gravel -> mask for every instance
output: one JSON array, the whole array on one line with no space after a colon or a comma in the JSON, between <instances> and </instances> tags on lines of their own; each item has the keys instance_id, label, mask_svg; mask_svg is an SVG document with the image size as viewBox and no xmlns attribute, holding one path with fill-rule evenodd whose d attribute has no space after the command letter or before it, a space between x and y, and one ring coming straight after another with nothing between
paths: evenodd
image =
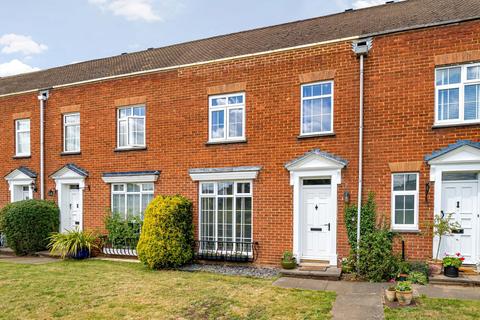
<instances>
[{"instance_id":1,"label":"gravel","mask_svg":"<svg viewBox=\"0 0 480 320\"><path fill-rule=\"evenodd\" d=\"M199 271L215 273L226 275L231 275L246 276L258 278L271 278L275 277L279 275L279 269L271 267L271 268L264 267L244 266L231 265L211 264L191 264L178 269L182 271L197 272Z\"/></svg>"}]
</instances>

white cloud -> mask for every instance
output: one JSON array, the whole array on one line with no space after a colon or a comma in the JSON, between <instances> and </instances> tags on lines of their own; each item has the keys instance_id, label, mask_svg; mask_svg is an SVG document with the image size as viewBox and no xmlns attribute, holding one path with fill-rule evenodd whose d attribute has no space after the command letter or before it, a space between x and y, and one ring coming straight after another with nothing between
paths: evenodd
<instances>
[{"instance_id":1,"label":"white cloud","mask_svg":"<svg viewBox=\"0 0 480 320\"><path fill-rule=\"evenodd\" d=\"M18 74L31 72L40 70L39 68L33 67L26 64L17 59L14 59L10 61L5 63L0 63L0 77L2 77L14 75Z\"/></svg>"},{"instance_id":2,"label":"white cloud","mask_svg":"<svg viewBox=\"0 0 480 320\"><path fill-rule=\"evenodd\" d=\"M163 20L163 17L154 10L152 0L89 0L90 3L95 5L99 7L103 10L111 11L115 16L120 16L132 21L139 20L143 20L148 22L152 22L156 21ZM165 8L163 9L168 9L168 7L175 6L175 1L167 0L168 1L162 0L161 5Z\"/></svg>"},{"instance_id":3,"label":"white cloud","mask_svg":"<svg viewBox=\"0 0 480 320\"><path fill-rule=\"evenodd\" d=\"M386 0L355 0L352 5L353 5L354 10L355 9L363 8L373 6L384 4L385 4Z\"/></svg>"},{"instance_id":4,"label":"white cloud","mask_svg":"<svg viewBox=\"0 0 480 320\"><path fill-rule=\"evenodd\" d=\"M41 44L36 42L29 36L13 34L6 34L0 37L0 46L2 47L1 52L5 54L17 53L21 53L25 55L39 54L48 49L48 48L45 44Z\"/></svg>"}]
</instances>

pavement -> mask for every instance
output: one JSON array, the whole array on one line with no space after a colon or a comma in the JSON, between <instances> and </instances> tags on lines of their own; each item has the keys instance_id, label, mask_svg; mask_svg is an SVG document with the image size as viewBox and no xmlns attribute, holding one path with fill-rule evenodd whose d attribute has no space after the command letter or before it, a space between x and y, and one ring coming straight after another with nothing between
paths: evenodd
<instances>
[{"instance_id":1,"label":"pavement","mask_svg":"<svg viewBox=\"0 0 480 320\"><path fill-rule=\"evenodd\" d=\"M283 277L274 282L274 286L285 288L290 288L310 290L332 291L336 293L337 297L332 309L333 319L347 319L351 320L360 319L384 319L384 310L383 301L384 289L388 287L389 283L348 282L350 281L331 281L311 279L304 279ZM446 286L438 285L426 285L426 286L414 285L414 295L418 296L423 295L432 298L458 299L467 300L480 300L480 289L476 287Z\"/></svg>"},{"instance_id":2,"label":"pavement","mask_svg":"<svg viewBox=\"0 0 480 320\"><path fill-rule=\"evenodd\" d=\"M19 264L39 265L44 264L56 262L60 261L57 259L44 257L28 256L18 256L4 255L0 255L0 262L5 262Z\"/></svg>"}]
</instances>

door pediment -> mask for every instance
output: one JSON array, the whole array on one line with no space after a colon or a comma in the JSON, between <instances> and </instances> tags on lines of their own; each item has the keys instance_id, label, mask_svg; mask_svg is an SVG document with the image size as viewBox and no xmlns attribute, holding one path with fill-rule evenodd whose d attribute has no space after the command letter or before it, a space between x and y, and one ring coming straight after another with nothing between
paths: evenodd
<instances>
[{"instance_id":1,"label":"door pediment","mask_svg":"<svg viewBox=\"0 0 480 320\"><path fill-rule=\"evenodd\" d=\"M426 156L425 160L431 165L470 163L480 163L480 143L473 142L469 141L459 141L456 143L450 145L443 149L436 151L430 155Z\"/></svg>"},{"instance_id":2,"label":"door pediment","mask_svg":"<svg viewBox=\"0 0 480 320\"><path fill-rule=\"evenodd\" d=\"M291 161L285 165L286 169L290 171L305 171L320 170L341 169L345 167L349 162L339 157L332 154L315 149L315 150L310 151L298 158Z\"/></svg>"}]
</instances>

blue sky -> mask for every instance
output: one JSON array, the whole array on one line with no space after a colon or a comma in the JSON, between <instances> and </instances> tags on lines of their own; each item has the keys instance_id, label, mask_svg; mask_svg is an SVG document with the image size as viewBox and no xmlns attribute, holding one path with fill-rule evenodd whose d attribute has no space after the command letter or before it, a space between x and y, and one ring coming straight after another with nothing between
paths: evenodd
<instances>
[{"instance_id":1,"label":"blue sky","mask_svg":"<svg viewBox=\"0 0 480 320\"><path fill-rule=\"evenodd\" d=\"M130 52L222 34L339 12L349 8L356 8L383 3L386 0L192 0L11 0L3 0L0 5L0 77L25 72L115 55L125 52Z\"/></svg>"}]
</instances>

